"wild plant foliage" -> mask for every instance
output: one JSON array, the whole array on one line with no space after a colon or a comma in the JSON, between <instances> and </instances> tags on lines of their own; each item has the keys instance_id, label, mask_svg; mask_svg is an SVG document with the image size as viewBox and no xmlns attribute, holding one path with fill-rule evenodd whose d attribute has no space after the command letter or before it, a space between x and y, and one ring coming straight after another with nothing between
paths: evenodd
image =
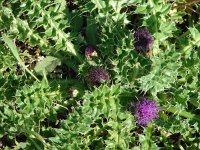
<instances>
[{"instance_id":1,"label":"wild plant foliage","mask_svg":"<svg viewBox=\"0 0 200 150\"><path fill-rule=\"evenodd\" d=\"M200 62L200 6L199 1L179 0L175 1L157 0L63 0L1 0L0 5L0 124L0 149L39 149L72 150L81 149L102 150L106 149L121 150L131 149L135 150L160 149L200 149L200 93Z\"/></svg>"}]
</instances>

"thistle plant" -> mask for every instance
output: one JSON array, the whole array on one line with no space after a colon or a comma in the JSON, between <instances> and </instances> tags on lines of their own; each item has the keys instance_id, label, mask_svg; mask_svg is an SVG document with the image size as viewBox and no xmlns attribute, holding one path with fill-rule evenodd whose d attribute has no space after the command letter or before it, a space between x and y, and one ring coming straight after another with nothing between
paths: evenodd
<instances>
[{"instance_id":1,"label":"thistle plant","mask_svg":"<svg viewBox=\"0 0 200 150\"><path fill-rule=\"evenodd\" d=\"M69 0L36 0L13 0L5 0L0 2L0 136L0 149L48 149L52 150L95 149L99 150L104 149L118 150L145 149L200 149L199 143L200 119L199 115L200 101L200 78L199 73L200 63L200 0L180 0L176 1L166 0ZM145 95L153 99L143 98L138 101L133 98ZM87 45L83 52L80 49ZM133 107L129 107L132 100Z\"/></svg>"}]
</instances>

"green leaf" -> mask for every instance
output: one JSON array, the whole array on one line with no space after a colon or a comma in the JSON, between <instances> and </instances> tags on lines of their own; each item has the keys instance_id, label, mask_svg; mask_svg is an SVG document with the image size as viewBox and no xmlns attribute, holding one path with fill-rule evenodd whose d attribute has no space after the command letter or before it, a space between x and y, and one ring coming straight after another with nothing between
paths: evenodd
<instances>
[{"instance_id":1,"label":"green leaf","mask_svg":"<svg viewBox=\"0 0 200 150\"><path fill-rule=\"evenodd\" d=\"M100 10L105 7L105 2L101 0L92 0L92 2L96 5L96 9L97 8Z\"/></svg>"},{"instance_id":2,"label":"green leaf","mask_svg":"<svg viewBox=\"0 0 200 150\"><path fill-rule=\"evenodd\" d=\"M93 20L92 21L90 17L88 20L87 18L87 25L86 32L87 40L88 44L95 45L96 45L97 41L96 43L97 39L96 40L97 36L97 26Z\"/></svg>"},{"instance_id":3,"label":"green leaf","mask_svg":"<svg viewBox=\"0 0 200 150\"><path fill-rule=\"evenodd\" d=\"M24 129L21 130L26 133L30 136L33 136L41 142L43 143L44 147L45 150L47 146L46 143L46 142L43 137L39 134L37 132ZM38 146L37 146L38 148L40 147ZM33 140L32 141L33 143ZM35 146L36 146L36 145L35 144Z\"/></svg>"},{"instance_id":4,"label":"green leaf","mask_svg":"<svg viewBox=\"0 0 200 150\"><path fill-rule=\"evenodd\" d=\"M175 114L177 114L184 117L189 119L193 119L197 121L200 121L200 117L196 115L184 110L179 110L181 109L171 106L169 107L163 107L163 109L165 109L167 111L171 112Z\"/></svg>"},{"instance_id":5,"label":"green leaf","mask_svg":"<svg viewBox=\"0 0 200 150\"><path fill-rule=\"evenodd\" d=\"M18 53L18 50L16 46L12 41L13 40L9 39L6 35L4 35L2 36L5 43L7 44L14 56L17 60L18 62L23 68L25 70L33 77L38 81L40 80L23 64L21 59Z\"/></svg>"},{"instance_id":6,"label":"green leaf","mask_svg":"<svg viewBox=\"0 0 200 150\"><path fill-rule=\"evenodd\" d=\"M136 15L137 13L142 14L150 13L149 12L149 6L146 4L141 4L143 5L139 4L136 9L135 11Z\"/></svg>"},{"instance_id":7,"label":"green leaf","mask_svg":"<svg viewBox=\"0 0 200 150\"><path fill-rule=\"evenodd\" d=\"M37 73L41 75L44 73L42 72L48 73L52 72L58 65L61 65L61 62L58 58L50 56L45 57L42 61L41 61L37 63L34 69L36 72Z\"/></svg>"},{"instance_id":8,"label":"green leaf","mask_svg":"<svg viewBox=\"0 0 200 150\"><path fill-rule=\"evenodd\" d=\"M160 11L163 15L164 14L167 13L170 9L171 8L171 4L167 4L163 6L162 7Z\"/></svg>"}]
</instances>

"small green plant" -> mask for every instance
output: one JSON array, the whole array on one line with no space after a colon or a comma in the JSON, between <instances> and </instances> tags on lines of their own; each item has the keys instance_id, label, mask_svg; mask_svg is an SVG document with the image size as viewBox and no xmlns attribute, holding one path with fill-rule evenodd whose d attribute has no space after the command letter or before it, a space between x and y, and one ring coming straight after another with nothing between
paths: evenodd
<instances>
[{"instance_id":1,"label":"small green plant","mask_svg":"<svg viewBox=\"0 0 200 150\"><path fill-rule=\"evenodd\" d=\"M199 73L200 67L200 7L199 0L190 1L186 0L169 1L163 0L72 0L65 1L61 0L14 0L1 0L0 5L0 128L0 149L53 150L76 150L80 149L101 150L124 150L191 149L200 149L200 90L200 77Z\"/></svg>"}]
</instances>

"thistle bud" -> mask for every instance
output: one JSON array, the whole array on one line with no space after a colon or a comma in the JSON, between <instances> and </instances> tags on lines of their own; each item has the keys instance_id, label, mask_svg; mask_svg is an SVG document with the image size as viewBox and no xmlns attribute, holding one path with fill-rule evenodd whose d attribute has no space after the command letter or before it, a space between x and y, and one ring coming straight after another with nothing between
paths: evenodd
<instances>
[{"instance_id":1,"label":"thistle bud","mask_svg":"<svg viewBox=\"0 0 200 150\"><path fill-rule=\"evenodd\" d=\"M94 56L98 56L97 55L95 48L91 46L87 46L89 47L86 47L85 52L85 56L88 58L90 58Z\"/></svg>"},{"instance_id":2,"label":"thistle bud","mask_svg":"<svg viewBox=\"0 0 200 150\"><path fill-rule=\"evenodd\" d=\"M98 86L100 86L101 83L109 80L110 79L109 76L108 72L104 69L101 67L97 67L99 68L92 68L89 72L88 77L87 77L89 82L93 85Z\"/></svg>"},{"instance_id":3,"label":"thistle bud","mask_svg":"<svg viewBox=\"0 0 200 150\"><path fill-rule=\"evenodd\" d=\"M150 32L145 28L139 28L136 32L135 30L134 37L135 42L134 45L136 50L140 52L145 53L149 51L152 47L153 43L153 38Z\"/></svg>"}]
</instances>

